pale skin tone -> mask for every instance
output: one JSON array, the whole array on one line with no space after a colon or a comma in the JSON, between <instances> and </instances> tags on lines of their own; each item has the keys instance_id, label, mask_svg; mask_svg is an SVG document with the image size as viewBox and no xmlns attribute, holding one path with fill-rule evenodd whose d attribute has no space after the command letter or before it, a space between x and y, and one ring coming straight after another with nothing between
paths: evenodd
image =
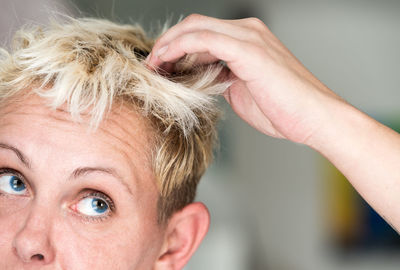
<instances>
[{"instance_id":1,"label":"pale skin tone","mask_svg":"<svg viewBox=\"0 0 400 270\"><path fill-rule=\"evenodd\" d=\"M209 225L209 215L203 204L193 203L173 215L166 225L158 225L156 204L158 191L148 158L151 145L151 131L140 116L129 110L115 110L95 133L87 133L87 125L73 122L67 112L50 110L41 98L34 97L30 99L0 107L0 269L138 269L175 270L182 269L198 246L206 233ZM147 63L150 68L172 70L175 62L187 54L198 54L198 62L204 64L224 60L229 68L228 77L237 81L226 91L225 96L235 112L252 126L265 134L305 144L320 152L339 168L368 202L396 228L400 229L400 218L397 209L399 204L400 174L397 168L400 161L400 138L398 134L359 111L339 97L310 73L271 32L261 21L254 19L226 21L193 14L167 31L156 43Z\"/></svg>"},{"instance_id":2,"label":"pale skin tone","mask_svg":"<svg viewBox=\"0 0 400 270\"><path fill-rule=\"evenodd\" d=\"M198 54L198 64L207 64L222 60L229 66L229 78L235 78L235 83L226 91L224 96L235 112L245 121L264 134L308 145L328 158L347 178L372 207L398 231L400 230L400 172L398 168L400 163L400 138L399 134L366 115L342 99L320 81L298 61L295 57L260 20L253 18L238 20L222 20L194 14L188 17L170 29L157 40L151 54L147 59L149 68L170 71L174 70L174 63L187 54Z\"/></svg>"},{"instance_id":3,"label":"pale skin tone","mask_svg":"<svg viewBox=\"0 0 400 270\"><path fill-rule=\"evenodd\" d=\"M80 124L72 120L68 112L48 108L44 99L32 95L28 100L11 103L0 108L0 269L119 269L123 270L142 269L169 270L182 269L206 233L209 225L209 213L202 203L193 203L173 215L165 225L157 222L157 201L159 193L149 158L152 132L141 115L120 106L112 112L96 131L89 131L86 121Z\"/></svg>"}]
</instances>

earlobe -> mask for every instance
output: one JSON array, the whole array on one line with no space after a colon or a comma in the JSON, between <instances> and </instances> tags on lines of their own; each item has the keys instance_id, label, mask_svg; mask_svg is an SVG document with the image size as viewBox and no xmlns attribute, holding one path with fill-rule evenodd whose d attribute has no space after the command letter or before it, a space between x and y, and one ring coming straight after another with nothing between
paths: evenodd
<instances>
[{"instance_id":1,"label":"earlobe","mask_svg":"<svg viewBox=\"0 0 400 270\"><path fill-rule=\"evenodd\" d=\"M188 205L178 212L173 215L169 221L167 226L164 244L160 256L155 265L155 270L179 270L183 268L200 244L208 230L210 222L210 215L205 205L201 203L197 202Z\"/></svg>"}]
</instances>

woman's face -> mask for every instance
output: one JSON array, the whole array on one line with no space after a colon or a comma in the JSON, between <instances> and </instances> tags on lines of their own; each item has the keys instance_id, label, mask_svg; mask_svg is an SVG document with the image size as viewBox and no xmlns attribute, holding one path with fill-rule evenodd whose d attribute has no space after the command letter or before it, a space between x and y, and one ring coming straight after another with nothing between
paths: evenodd
<instances>
[{"instance_id":1,"label":"woman's face","mask_svg":"<svg viewBox=\"0 0 400 270\"><path fill-rule=\"evenodd\" d=\"M151 269L158 256L162 245L164 232L157 223L157 206L158 191L150 165L150 132L141 118L125 109L114 111L104 123L94 132L88 131L87 124L79 124L71 121L69 113L60 110L54 111L46 107L41 98L33 97L27 100L1 107L0 109L0 269L106 269Z\"/></svg>"}]
</instances>

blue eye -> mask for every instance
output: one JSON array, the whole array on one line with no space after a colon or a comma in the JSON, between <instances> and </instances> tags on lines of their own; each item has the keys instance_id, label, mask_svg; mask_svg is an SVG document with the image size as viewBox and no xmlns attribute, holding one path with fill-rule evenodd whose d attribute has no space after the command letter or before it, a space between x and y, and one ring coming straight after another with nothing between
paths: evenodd
<instances>
[{"instance_id":1,"label":"blue eye","mask_svg":"<svg viewBox=\"0 0 400 270\"><path fill-rule=\"evenodd\" d=\"M108 211L110 207L106 200L96 197L86 197L79 201L77 205L76 206L77 211L78 211L83 214L89 216L98 216L102 215Z\"/></svg>"},{"instance_id":2,"label":"blue eye","mask_svg":"<svg viewBox=\"0 0 400 270\"><path fill-rule=\"evenodd\" d=\"M25 195L27 191L25 183L18 176L12 175L1 175L0 178L0 191L10 194L15 195Z\"/></svg>"}]
</instances>

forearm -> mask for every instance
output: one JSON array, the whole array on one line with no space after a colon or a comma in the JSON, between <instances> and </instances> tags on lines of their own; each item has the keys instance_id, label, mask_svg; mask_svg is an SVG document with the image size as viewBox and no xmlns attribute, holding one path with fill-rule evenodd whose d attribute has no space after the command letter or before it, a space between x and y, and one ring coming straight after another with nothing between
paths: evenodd
<instances>
[{"instance_id":1,"label":"forearm","mask_svg":"<svg viewBox=\"0 0 400 270\"><path fill-rule=\"evenodd\" d=\"M175 63L184 56L189 54L202 54L197 60L198 64L212 63L223 60L229 68L227 78L234 78L233 82L224 95L234 111L245 121L266 135L287 139L300 143L306 143L324 155L342 172L369 203L383 216L400 230L400 172L398 168L400 163L400 136L396 133L349 105L327 88L305 68L268 28L260 20L252 18L235 21L223 20L197 15L192 15L170 29L159 38L146 62L151 69L164 68L169 64Z\"/></svg>"},{"instance_id":2,"label":"forearm","mask_svg":"<svg viewBox=\"0 0 400 270\"><path fill-rule=\"evenodd\" d=\"M330 160L347 178L351 183L370 205L385 219L400 232L400 135L394 131L361 112L343 101L337 100L332 100L327 107L324 108L324 113L329 112L329 117L326 117L325 122L309 141L309 145Z\"/></svg>"}]
</instances>

